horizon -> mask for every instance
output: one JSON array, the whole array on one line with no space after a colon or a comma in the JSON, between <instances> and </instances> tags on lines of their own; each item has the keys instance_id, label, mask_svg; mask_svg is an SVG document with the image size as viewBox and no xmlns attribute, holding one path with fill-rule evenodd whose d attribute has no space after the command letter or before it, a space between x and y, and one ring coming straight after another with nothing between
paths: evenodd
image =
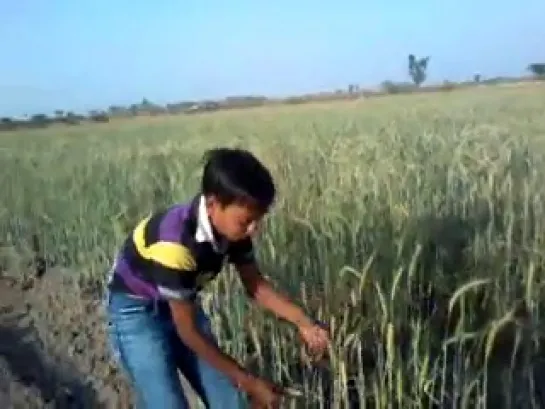
<instances>
[{"instance_id":1,"label":"horizon","mask_svg":"<svg viewBox=\"0 0 545 409\"><path fill-rule=\"evenodd\" d=\"M42 113L48 115L58 110L86 113L92 110L105 110L111 105L126 106L146 99L160 105L185 101L219 100L229 96L259 95L274 98L347 89L350 83L365 89L376 89L383 81L408 82L407 57L411 53L419 57L430 56L427 81L423 85L448 81L468 81L477 73L485 80L492 77L516 77L526 75L528 63L545 62L541 43L545 30L540 20L545 13L545 3L533 0L518 3L484 1L477 5L465 0L440 4L425 0L412 4L359 4L354 1L323 2L321 9L306 0L293 5L281 0L273 4L261 5L244 0L234 0L228 9L218 1L183 3L167 0L159 7L147 2L119 1L112 5L103 0L74 4L66 0L54 0L48 3L30 0L23 3L8 0L0 7L0 37L16 39L7 43L3 51L7 64L0 64L0 116L21 117Z\"/></svg>"}]
</instances>

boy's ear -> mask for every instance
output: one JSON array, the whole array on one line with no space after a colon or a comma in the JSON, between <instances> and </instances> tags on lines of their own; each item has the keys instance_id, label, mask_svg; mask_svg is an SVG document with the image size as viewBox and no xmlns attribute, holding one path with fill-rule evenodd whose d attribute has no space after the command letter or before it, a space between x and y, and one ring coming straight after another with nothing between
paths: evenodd
<instances>
[{"instance_id":1,"label":"boy's ear","mask_svg":"<svg viewBox=\"0 0 545 409\"><path fill-rule=\"evenodd\" d=\"M215 196L210 195L205 197L205 203L207 207L212 207L216 201L214 197Z\"/></svg>"},{"instance_id":2,"label":"boy's ear","mask_svg":"<svg viewBox=\"0 0 545 409\"><path fill-rule=\"evenodd\" d=\"M214 195L210 195L205 198L205 201L207 208L213 208L222 207L220 202Z\"/></svg>"}]
</instances>

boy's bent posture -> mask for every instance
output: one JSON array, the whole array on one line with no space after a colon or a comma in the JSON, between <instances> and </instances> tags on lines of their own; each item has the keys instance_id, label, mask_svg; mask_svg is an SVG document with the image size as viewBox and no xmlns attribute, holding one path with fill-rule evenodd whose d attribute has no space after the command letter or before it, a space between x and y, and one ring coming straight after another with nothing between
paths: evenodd
<instances>
[{"instance_id":1,"label":"boy's bent posture","mask_svg":"<svg viewBox=\"0 0 545 409\"><path fill-rule=\"evenodd\" d=\"M135 388L139 408L165 408L179 409L188 407L177 372L181 371L210 409L228 409L242 407L239 391L246 392L258 407L276 407L281 390L271 383L248 373L231 358L218 349L208 319L200 307L197 295L202 288L219 273L225 260L235 265L247 292L257 303L297 326L304 341L312 351L322 352L329 342L327 332L305 315L302 310L274 290L261 275L255 260L251 236L256 232L258 224L274 201L275 189L271 176L264 166L249 152L235 149L216 149L209 153L202 180L201 192L187 204L176 205L146 218L140 222L126 240L114 264L108 285L107 302L108 328L112 347Z\"/></svg>"}]
</instances>

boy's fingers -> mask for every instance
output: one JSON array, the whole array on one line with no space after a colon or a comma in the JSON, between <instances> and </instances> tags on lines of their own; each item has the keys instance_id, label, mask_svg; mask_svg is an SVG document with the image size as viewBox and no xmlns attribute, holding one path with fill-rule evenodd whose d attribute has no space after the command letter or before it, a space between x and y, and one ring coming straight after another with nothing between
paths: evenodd
<instances>
[{"instance_id":1,"label":"boy's fingers","mask_svg":"<svg viewBox=\"0 0 545 409\"><path fill-rule=\"evenodd\" d=\"M274 392L280 395L283 395L285 393L285 389L281 386L277 385L275 385L273 389L274 389Z\"/></svg>"}]
</instances>

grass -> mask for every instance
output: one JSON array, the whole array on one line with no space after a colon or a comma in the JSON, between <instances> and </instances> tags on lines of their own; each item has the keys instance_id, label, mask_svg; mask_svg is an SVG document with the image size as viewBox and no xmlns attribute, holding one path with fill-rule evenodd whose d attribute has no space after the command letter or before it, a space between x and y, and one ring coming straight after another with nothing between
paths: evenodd
<instances>
[{"instance_id":1,"label":"grass","mask_svg":"<svg viewBox=\"0 0 545 409\"><path fill-rule=\"evenodd\" d=\"M216 145L245 146L255 152L273 171L281 196L259 239L259 256L265 273L331 327L334 341L328 366L312 367L306 362L293 330L247 304L233 271L227 271L206 294L205 300L224 349L258 372L280 382L298 385L306 392L304 401L290 401L286 407L345 408L536 408L544 406L541 387L545 381L541 346L545 239L545 95L541 88L495 88L439 94L395 96L362 101L232 111L200 116L145 119L99 125L0 134L1 182L4 198L0 206L0 243L30 257L33 248L46 256L48 264L59 264L81 277L82 286L100 282L118 245L134 222L152 208L188 199L197 189L200 173L199 155Z\"/></svg>"}]
</instances>

